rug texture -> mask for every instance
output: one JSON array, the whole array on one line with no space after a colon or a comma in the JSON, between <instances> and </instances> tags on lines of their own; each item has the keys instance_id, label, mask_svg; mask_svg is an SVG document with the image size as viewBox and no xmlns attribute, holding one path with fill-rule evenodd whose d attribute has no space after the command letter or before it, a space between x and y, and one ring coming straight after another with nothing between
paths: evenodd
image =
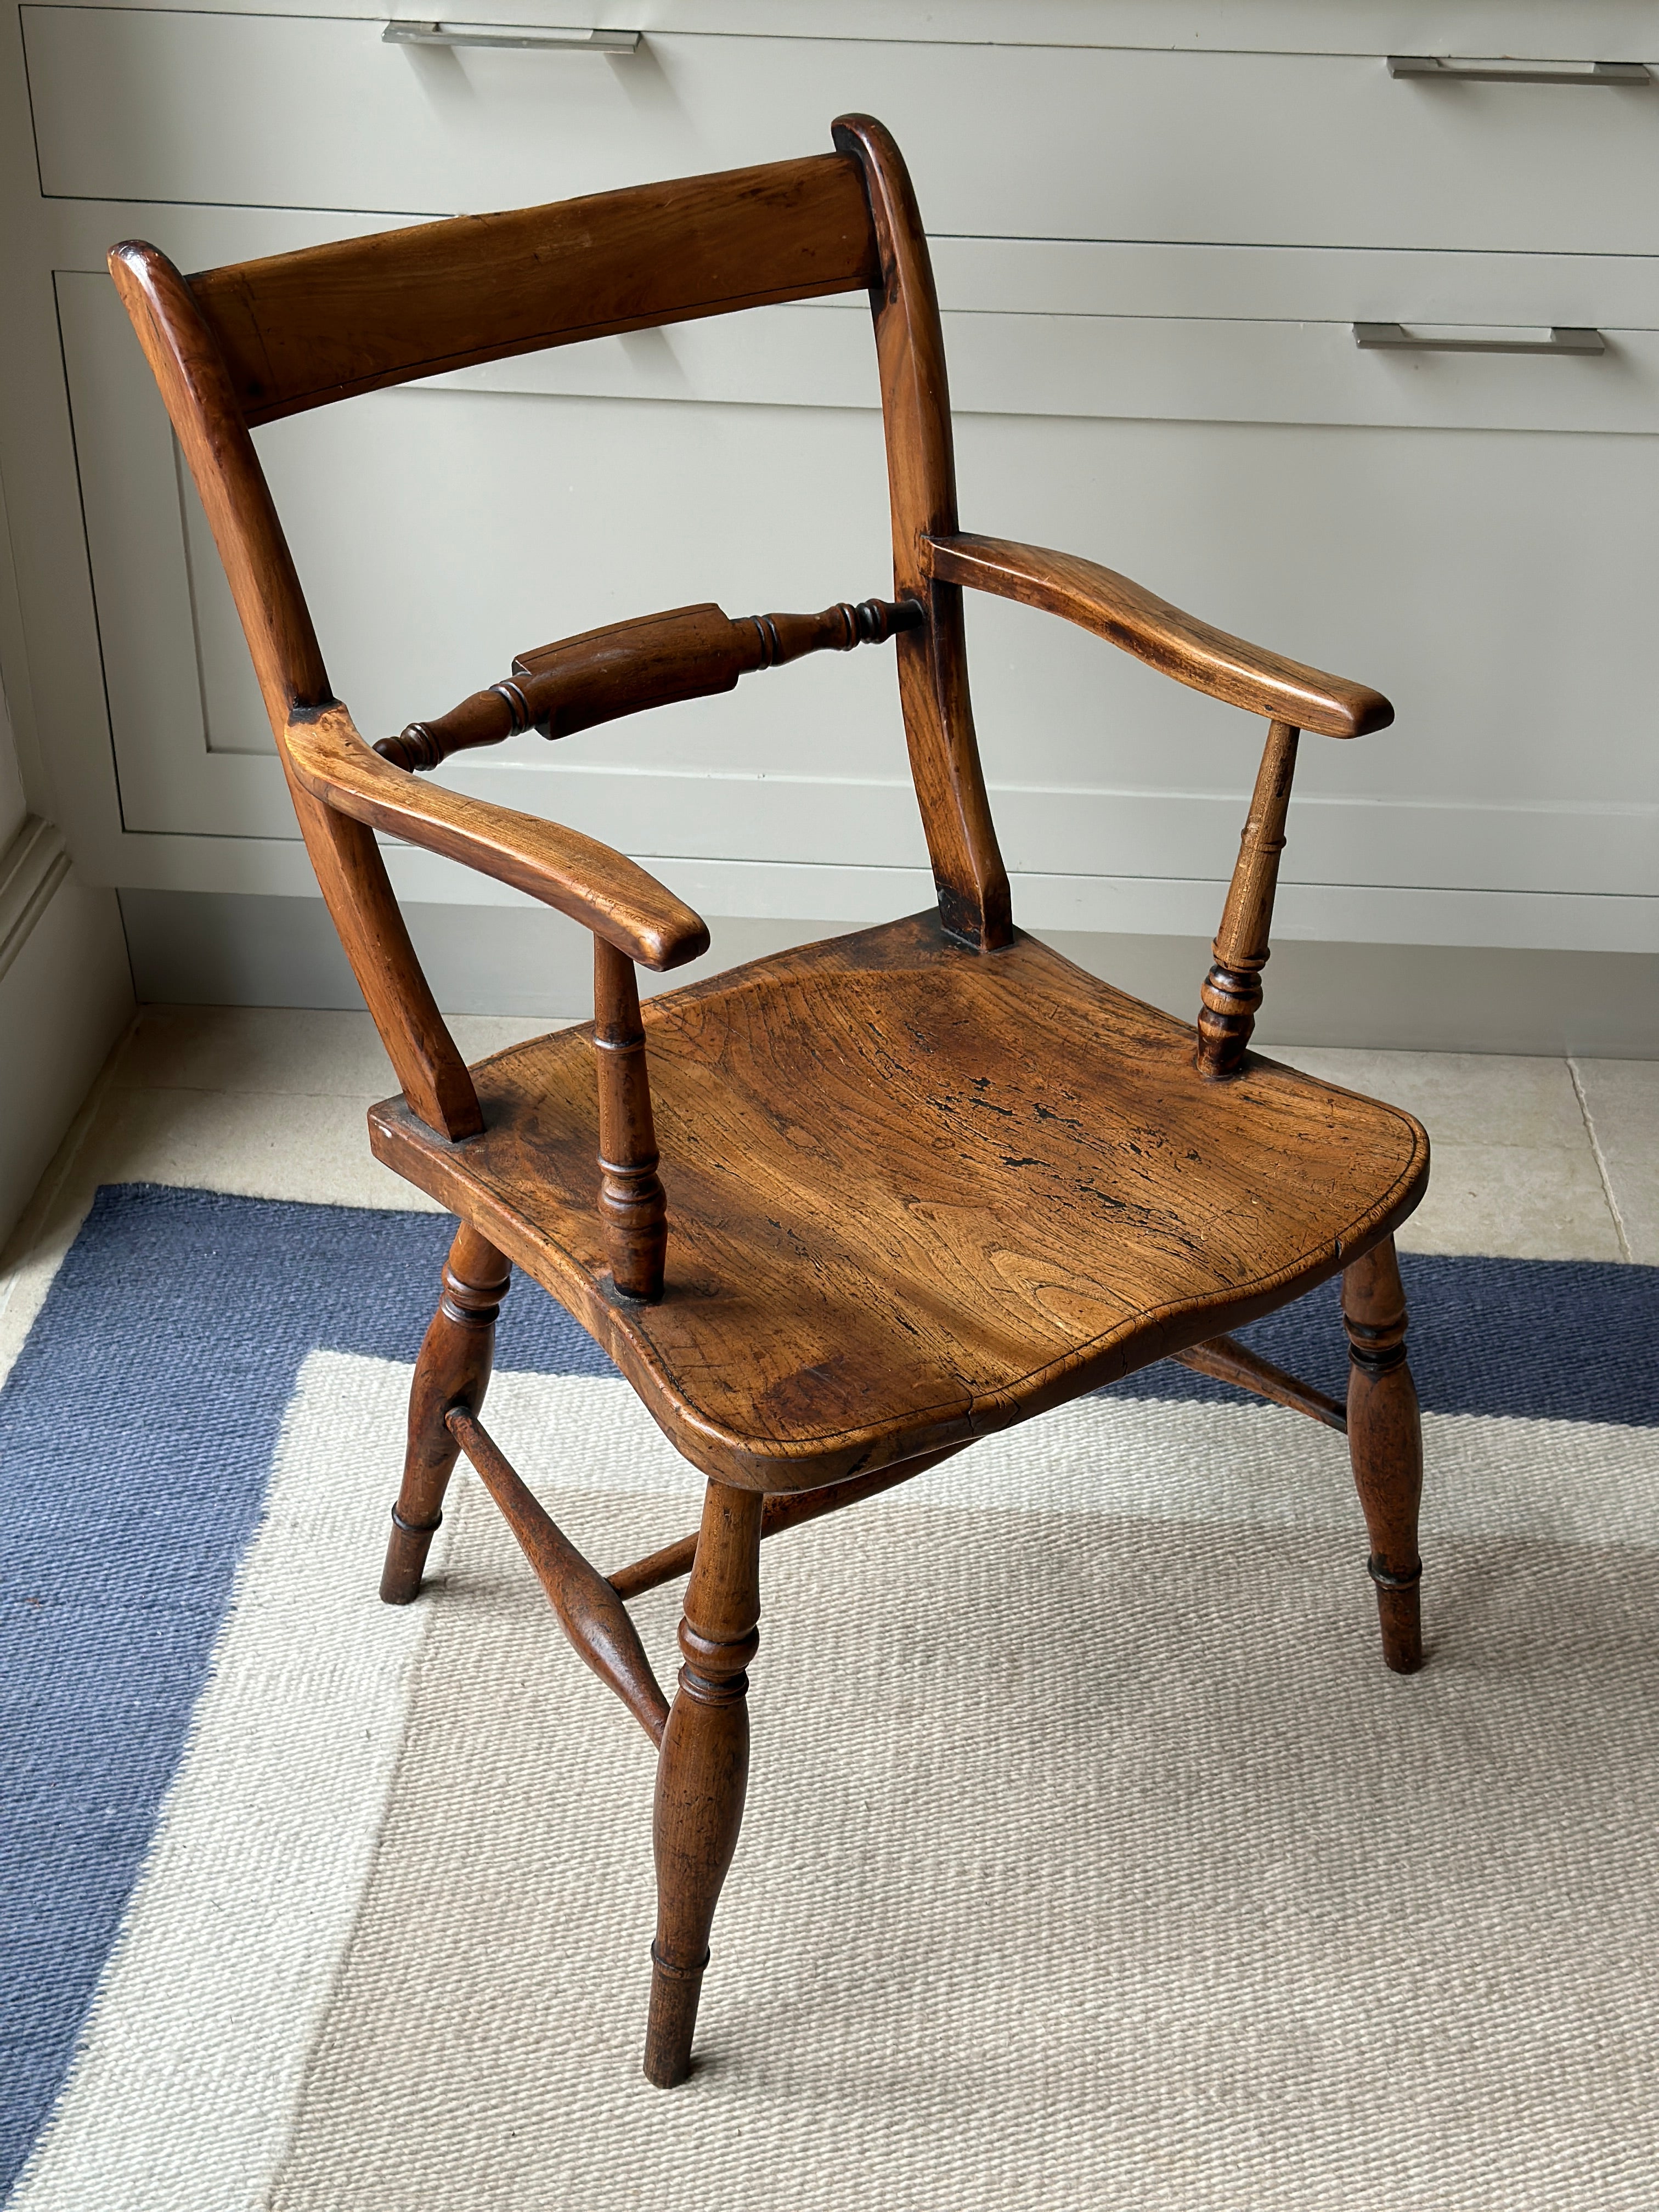
<instances>
[{"instance_id":1,"label":"rug texture","mask_svg":"<svg viewBox=\"0 0 1659 2212\"><path fill-rule=\"evenodd\" d=\"M996 1438L883 1498L767 1545L749 1812L715 1932L693 2080L664 2096L638 2075L653 1917L649 1747L571 1653L489 1500L463 1475L419 1604L391 1610L374 1599L410 1376L448 1231L443 1220L133 1187L102 1192L0 1399L6 1734L0 2185L26 2212L394 2212L742 2205L747 2212L1026 2207L1648 2212L1659 2197L1658 1269L1413 1256L1404 1262L1425 1425L1426 1671L1403 1681L1383 1670L1342 1439L1169 1364ZM580 1547L609 1570L693 1526L701 1489L597 1349L539 1291L520 1281L504 1310L489 1425ZM1266 1354L1339 1391L1345 1350L1331 1287L1248 1333ZM677 1588L635 1608L660 1675L672 1679Z\"/></svg>"}]
</instances>

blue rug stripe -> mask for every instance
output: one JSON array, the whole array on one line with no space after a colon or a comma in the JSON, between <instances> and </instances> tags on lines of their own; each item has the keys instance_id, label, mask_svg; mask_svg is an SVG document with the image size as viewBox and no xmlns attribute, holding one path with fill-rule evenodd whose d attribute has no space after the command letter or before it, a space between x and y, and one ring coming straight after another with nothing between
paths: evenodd
<instances>
[{"instance_id":1,"label":"blue rug stripe","mask_svg":"<svg viewBox=\"0 0 1659 2212\"><path fill-rule=\"evenodd\" d=\"M143 1185L104 1189L58 1276L0 1401L7 1545L0 1594L0 1720L7 1743L3 1839L0 1839L0 2193L14 2181L57 2094L178 1765L244 1553L259 1520L279 1428L304 1358L318 1347L412 1361L433 1308L451 1225L444 1217L305 1206ZM1425 1407L1437 1411L1659 1425L1659 1366L1651 1356L1659 1270L1605 1265L1413 1257L1406 1262L1413 1364ZM615 1372L603 1353L540 1288L521 1278L503 1312L497 1356L502 1368L591 1376ZM1266 1356L1340 1395L1346 1370L1334 1287L1331 1285L1242 1333ZM1139 1397L1234 1401L1239 1394L1166 1363L1116 1387Z\"/></svg>"},{"instance_id":2,"label":"blue rug stripe","mask_svg":"<svg viewBox=\"0 0 1659 2212\"><path fill-rule=\"evenodd\" d=\"M6 1542L0 1573L0 1727L7 1744L0 1899L0 2195L10 2188L57 2094L179 1759L243 1555L258 1523L281 1423L305 1356L315 1347L412 1361L431 1314L453 1224L442 1217L243 1200L206 1192L131 1185L103 1189L56 1279L0 1400ZM522 1285L514 1303L521 1364L570 1374L615 1372L592 1340L535 1285Z\"/></svg>"},{"instance_id":3,"label":"blue rug stripe","mask_svg":"<svg viewBox=\"0 0 1659 2212\"><path fill-rule=\"evenodd\" d=\"M1649 1426L1659 1424L1659 1268L1613 1262L1551 1261L1403 1254L1400 1260L1411 1318L1407 1348L1422 1406L1437 1412ZM1336 1281L1237 1333L1257 1352L1340 1399L1346 1395L1347 1362ZM1246 1395L1165 1361L1112 1387L1139 1397L1234 1402Z\"/></svg>"}]
</instances>

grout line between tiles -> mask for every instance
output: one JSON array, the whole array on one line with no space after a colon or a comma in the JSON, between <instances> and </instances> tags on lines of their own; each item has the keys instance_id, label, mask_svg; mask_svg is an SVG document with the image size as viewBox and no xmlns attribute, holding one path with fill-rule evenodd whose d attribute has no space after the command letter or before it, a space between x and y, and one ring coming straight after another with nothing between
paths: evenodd
<instances>
[{"instance_id":1,"label":"grout line between tiles","mask_svg":"<svg viewBox=\"0 0 1659 2212\"><path fill-rule=\"evenodd\" d=\"M1569 1055L1567 1064L1608 1209L1614 1226L1621 1256L1626 1261L1632 1261L1632 1253L1607 1164L1598 1139L1586 1093L1576 1060Z\"/></svg>"},{"instance_id":2,"label":"grout line between tiles","mask_svg":"<svg viewBox=\"0 0 1659 2212\"><path fill-rule=\"evenodd\" d=\"M319 1098L349 1102L362 1101L373 1103L390 1094L366 1088L352 1090L273 1088L258 1085L246 1087L206 1083L154 1081L120 1086L124 1096L186 1094L199 1097L270 1099Z\"/></svg>"}]
</instances>

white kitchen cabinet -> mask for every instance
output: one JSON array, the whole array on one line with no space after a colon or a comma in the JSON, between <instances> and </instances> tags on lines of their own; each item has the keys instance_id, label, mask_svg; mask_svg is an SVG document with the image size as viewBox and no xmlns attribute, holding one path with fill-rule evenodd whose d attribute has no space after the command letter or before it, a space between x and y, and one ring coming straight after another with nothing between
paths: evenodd
<instances>
[{"instance_id":1,"label":"white kitchen cabinet","mask_svg":"<svg viewBox=\"0 0 1659 2212\"><path fill-rule=\"evenodd\" d=\"M1353 246L1641 254L1659 250L1659 97L1652 87L1444 82L1390 76L1379 56L1192 52L654 33L633 56L386 45L374 19L29 5L22 9L42 188L52 196L451 213L526 204L817 149L836 112L878 111L905 149L928 223L950 234Z\"/></svg>"},{"instance_id":2,"label":"white kitchen cabinet","mask_svg":"<svg viewBox=\"0 0 1659 2212\"><path fill-rule=\"evenodd\" d=\"M1424 50L1431 15L1464 51L1659 58L1659 6L1238 6L948 5L869 11L663 3L632 58L387 46L369 15L35 5L22 9L38 179L14 388L55 398L59 429L9 460L52 550L34 584L36 686L58 719L79 848L114 882L177 890L303 890L306 867L223 585L149 378L100 265L107 242L139 234L196 267L462 208L485 209L817 149L842 106L880 113L910 156L933 242L950 348L965 526L1085 550L1218 623L1389 691L1400 721L1374 740L1304 746L1280 908L1287 933L1337 940L1634 952L1654 948L1659 902L1659 764L1644 648L1659 556L1659 87L1437 84L1389 76L1383 54ZM448 706L532 644L648 608L714 597L733 614L879 592L887 578L880 429L867 310L847 298L595 342L356 400L257 433L319 623L334 684L370 737ZM450 764L450 780L623 844L714 914L857 921L922 902L924 859L886 657L873 653L749 678L738 691L546 746L533 739ZM1195 934L1212 927L1257 750L1250 725L1050 621L977 600L969 616L977 720L1019 917L1038 927ZM1421 336L1540 341L1557 325L1596 328L1601 356L1359 350L1352 325L1381 319ZM507 897L421 855L393 854L394 877L423 901Z\"/></svg>"}]
</instances>

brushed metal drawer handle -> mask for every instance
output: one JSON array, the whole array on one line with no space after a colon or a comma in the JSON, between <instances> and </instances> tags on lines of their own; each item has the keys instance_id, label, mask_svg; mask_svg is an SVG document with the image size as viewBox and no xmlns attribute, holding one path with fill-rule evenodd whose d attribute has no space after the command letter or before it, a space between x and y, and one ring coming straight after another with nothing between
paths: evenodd
<instances>
[{"instance_id":1,"label":"brushed metal drawer handle","mask_svg":"<svg viewBox=\"0 0 1659 2212\"><path fill-rule=\"evenodd\" d=\"M1361 349L1405 349L1443 352L1597 356L1607 353L1606 339L1598 329L1571 326L1553 326L1548 339L1434 337L1413 335L1397 322L1354 322L1352 326L1355 343Z\"/></svg>"},{"instance_id":2,"label":"brushed metal drawer handle","mask_svg":"<svg viewBox=\"0 0 1659 2212\"><path fill-rule=\"evenodd\" d=\"M416 46L633 54L638 51L641 33L589 28L532 27L453 22L392 21L385 25L381 42Z\"/></svg>"},{"instance_id":3,"label":"brushed metal drawer handle","mask_svg":"<svg viewBox=\"0 0 1659 2212\"><path fill-rule=\"evenodd\" d=\"M1385 59L1391 77L1437 78L1475 82L1597 85L1648 85L1653 80L1648 66L1638 62L1547 62L1530 64L1511 60L1467 60L1448 58L1389 54Z\"/></svg>"}]
</instances>

